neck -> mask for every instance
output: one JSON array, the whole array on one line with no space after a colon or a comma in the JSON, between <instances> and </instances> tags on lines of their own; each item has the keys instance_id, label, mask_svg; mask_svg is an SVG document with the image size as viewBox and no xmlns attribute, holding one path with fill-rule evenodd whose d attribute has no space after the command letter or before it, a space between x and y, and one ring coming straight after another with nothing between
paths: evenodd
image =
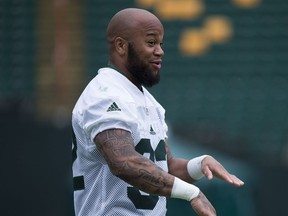
<instances>
[{"instance_id":1,"label":"neck","mask_svg":"<svg viewBox=\"0 0 288 216\"><path fill-rule=\"evenodd\" d=\"M133 80L135 80L133 76L131 76L131 74L122 72L122 70L121 70L113 64L110 62L108 62L108 67L109 67L115 70L120 73L133 83L141 92L143 92L143 88L142 88L141 84L136 84L138 83Z\"/></svg>"}]
</instances>

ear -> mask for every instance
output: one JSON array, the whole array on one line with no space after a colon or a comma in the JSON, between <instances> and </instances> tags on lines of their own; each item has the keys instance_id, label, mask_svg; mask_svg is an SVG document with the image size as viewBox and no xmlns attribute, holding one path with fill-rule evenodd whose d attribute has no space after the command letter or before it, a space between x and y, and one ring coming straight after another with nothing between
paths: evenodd
<instances>
[{"instance_id":1,"label":"ear","mask_svg":"<svg viewBox=\"0 0 288 216\"><path fill-rule=\"evenodd\" d=\"M117 37L114 42L115 46L115 48L116 52L120 53L118 54L122 56L123 54L124 56L127 51L128 44L126 40L121 37Z\"/></svg>"}]
</instances>

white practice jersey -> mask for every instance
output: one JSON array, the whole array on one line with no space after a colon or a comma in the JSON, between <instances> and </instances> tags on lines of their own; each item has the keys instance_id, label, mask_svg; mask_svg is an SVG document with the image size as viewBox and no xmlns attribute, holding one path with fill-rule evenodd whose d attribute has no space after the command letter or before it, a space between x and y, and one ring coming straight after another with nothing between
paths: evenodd
<instances>
[{"instance_id":1,"label":"white practice jersey","mask_svg":"<svg viewBox=\"0 0 288 216\"><path fill-rule=\"evenodd\" d=\"M141 191L115 176L110 171L106 161L96 147L93 140L97 134L105 130L116 128L123 129L131 132L136 151L148 158L164 170L168 172L167 162L167 158L164 141L167 135L167 126L164 118L165 110L144 87L141 91L124 76L112 68L103 68L98 71L97 76L88 84L78 100L73 110L72 120L73 132L73 172L74 194L74 203L76 216L137 216L141 215L150 216L164 216L166 213L166 197L150 195Z\"/></svg>"}]
</instances>

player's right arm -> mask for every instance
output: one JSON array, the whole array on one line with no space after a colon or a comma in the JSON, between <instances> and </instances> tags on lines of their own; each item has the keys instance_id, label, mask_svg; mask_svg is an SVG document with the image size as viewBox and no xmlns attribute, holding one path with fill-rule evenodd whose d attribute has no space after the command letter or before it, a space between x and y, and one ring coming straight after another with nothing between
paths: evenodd
<instances>
[{"instance_id":1,"label":"player's right arm","mask_svg":"<svg viewBox=\"0 0 288 216\"><path fill-rule=\"evenodd\" d=\"M141 190L147 193L156 195L165 196L170 196L174 180L174 176L169 174L156 165L149 159L140 154L135 150L133 140L131 135L128 131L120 129L110 129L99 133L95 138L94 141L98 149L101 153L105 159L113 175L117 176L131 185L136 187Z\"/></svg>"},{"instance_id":2,"label":"player's right arm","mask_svg":"<svg viewBox=\"0 0 288 216\"><path fill-rule=\"evenodd\" d=\"M111 129L98 133L94 139L94 142L106 161L112 173L128 183L147 193L162 196L171 196L174 186L175 177L163 170L150 160L137 152L134 147L133 139L130 132L120 129ZM215 210L204 194L200 191L197 197L196 197L191 200L191 204L196 213L201 216L215 216L216 214Z\"/></svg>"}]
</instances>

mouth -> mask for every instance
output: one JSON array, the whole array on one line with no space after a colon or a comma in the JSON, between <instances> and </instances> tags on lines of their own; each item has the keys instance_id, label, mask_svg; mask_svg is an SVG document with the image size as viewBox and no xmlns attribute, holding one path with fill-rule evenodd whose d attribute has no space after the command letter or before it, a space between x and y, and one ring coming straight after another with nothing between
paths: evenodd
<instances>
[{"instance_id":1,"label":"mouth","mask_svg":"<svg viewBox=\"0 0 288 216\"><path fill-rule=\"evenodd\" d=\"M156 68L158 70L162 69L161 68L161 66L162 60L155 60L150 63L154 66L152 67Z\"/></svg>"}]
</instances>

